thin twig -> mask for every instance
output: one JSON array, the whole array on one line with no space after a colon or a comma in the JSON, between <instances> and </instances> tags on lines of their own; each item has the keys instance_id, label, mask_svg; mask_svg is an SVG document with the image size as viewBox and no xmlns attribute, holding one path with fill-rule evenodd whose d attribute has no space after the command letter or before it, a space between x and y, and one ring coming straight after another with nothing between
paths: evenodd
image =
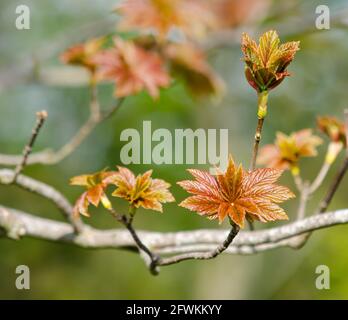
<instances>
[{"instance_id":1,"label":"thin twig","mask_svg":"<svg viewBox=\"0 0 348 320\"><path fill-rule=\"evenodd\" d=\"M325 197L321 203L320 203L318 211L320 213L324 213L327 209L331 202L341 182L348 169L348 157L345 157L344 161L341 167L335 177Z\"/></svg>"},{"instance_id":2,"label":"thin twig","mask_svg":"<svg viewBox=\"0 0 348 320\"><path fill-rule=\"evenodd\" d=\"M72 139L60 149L52 155L50 156L49 161L50 164L54 164L58 163L75 151L78 146L88 137L98 124L110 117L123 103L124 99L118 100L116 105L107 112L108 116L106 118L105 114L96 113L99 109L99 105L97 101L95 96L96 92L92 95L91 108L91 112L90 116L88 120L80 129Z\"/></svg>"},{"instance_id":3,"label":"thin twig","mask_svg":"<svg viewBox=\"0 0 348 320\"><path fill-rule=\"evenodd\" d=\"M308 182L305 182L304 181L302 190L300 194L300 201L297 216L297 220L300 220L304 218L306 213L306 209L308 201L310 195L309 184Z\"/></svg>"},{"instance_id":4,"label":"thin twig","mask_svg":"<svg viewBox=\"0 0 348 320\"><path fill-rule=\"evenodd\" d=\"M120 98L115 105L108 110L108 111L102 113L101 116L101 121L104 121L108 119L121 107L125 100L125 98Z\"/></svg>"},{"instance_id":5,"label":"thin twig","mask_svg":"<svg viewBox=\"0 0 348 320\"><path fill-rule=\"evenodd\" d=\"M31 154L27 160L27 165L35 164L39 163L41 164L50 165L57 164L68 156L77 149L80 145L93 131L100 123L106 120L118 110L123 103L125 99L119 99L116 104L107 111L105 113L101 113L97 118L95 114L90 114L89 119L85 123L73 137L64 145L56 151L48 150ZM23 157L16 155L10 155L0 154L0 165L18 165Z\"/></svg>"},{"instance_id":6,"label":"thin twig","mask_svg":"<svg viewBox=\"0 0 348 320\"><path fill-rule=\"evenodd\" d=\"M133 218L128 218L126 215L118 213L115 209L111 208L109 211L114 218L119 222L125 226L131 235L140 253L143 252L147 255L150 260L147 264L151 273L156 276L159 272L158 268L157 268L159 257L152 252L151 251L140 239L132 225Z\"/></svg>"},{"instance_id":7,"label":"thin twig","mask_svg":"<svg viewBox=\"0 0 348 320\"><path fill-rule=\"evenodd\" d=\"M346 142L346 155L348 158L348 109L345 109L344 112L345 126Z\"/></svg>"},{"instance_id":8,"label":"thin twig","mask_svg":"<svg viewBox=\"0 0 348 320\"><path fill-rule=\"evenodd\" d=\"M100 110L100 106L98 98L97 86L95 81L93 79L91 80L90 81L90 90L91 94L90 103L90 116L97 122L99 122L100 118L101 111Z\"/></svg>"},{"instance_id":9,"label":"thin twig","mask_svg":"<svg viewBox=\"0 0 348 320\"><path fill-rule=\"evenodd\" d=\"M302 179L300 174L298 173L294 174L292 174L295 184L296 187L299 192L302 193L304 185L304 183Z\"/></svg>"},{"instance_id":10,"label":"thin twig","mask_svg":"<svg viewBox=\"0 0 348 320\"><path fill-rule=\"evenodd\" d=\"M96 127L98 123L92 115L91 116L88 120L71 139L71 140L57 151L48 155L47 159L46 160L47 164L55 164L60 162L65 158L75 151L78 146L88 137L95 128Z\"/></svg>"},{"instance_id":11,"label":"thin twig","mask_svg":"<svg viewBox=\"0 0 348 320\"><path fill-rule=\"evenodd\" d=\"M348 140L345 140L347 141L346 146L346 153L345 158L332 183L330 186L328 191L325 197L322 201L319 206L318 213L324 213L327 209L331 202L338 188L346 173L348 169ZM345 128L346 138L348 139L348 109L344 109L345 124Z\"/></svg>"},{"instance_id":12,"label":"thin twig","mask_svg":"<svg viewBox=\"0 0 348 320\"><path fill-rule=\"evenodd\" d=\"M258 118L258 121L256 130L254 138L254 143L253 148L251 161L250 168L249 170L251 171L255 169L259 146L261 139L262 130L264 122L264 118Z\"/></svg>"},{"instance_id":13,"label":"thin twig","mask_svg":"<svg viewBox=\"0 0 348 320\"><path fill-rule=\"evenodd\" d=\"M331 163L330 163L325 160L325 161L319 172L319 173L309 188L309 190L310 194L313 194L322 184L331 166Z\"/></svg>"},{"instance_id":14,"label":"thin twig","mask_svg":"<svg viewBox=\"0 0 348 320\"><path fill-rule=\"evenodd\" d=\"M258 93L258 109L257 113L258 119L257 125L254 138L254 141L249 171L253 171L255 168L258 154L259 146L262 136L262 130L265 118L267 114L268 97L268 93L267 91L263 91L263 92ZM248 224L251 231L255 229L252 221L248 221Z\"/></svg>"},{"instance_id":15,"label":"thin twig","mask_svg":"<svg viewBox=\"0 0 348 320\"><path fill-rule=\"evenodd\" d=\"M346 155L344 161L333 180L332 184L330 185L328 190L324 198L320 203L317 212L317 214L323 215L325 213L331 202L348 169L348 145L346 145ZM289 244L292 241L296 241L297 245L299 248L304 246L310 237L312 232L307 232L298 237L289 240ZM348 139L348 109L344 110L345 122L346 136Z\"/></svg>"},{"instance_id":16,"label":"thin twig","mask_svg":"<svg viewBox=\"0 0 348 320\"><path fill-rule=\"evenodd\" d=\"M167 258L163 258L159 260L158 265L163 266L179 263L179 262L187 260L207 260L215 258L227 249L237 235L240 229L234 222L231 229L228 234L227 238L224 240L222 244L212 251L208 252L194 252L178 255L171 257Z\"/></svg>"},{"instance_id":17,"label":"thin twig","mask_svg":"<svg viewBox=\"0 0 348 320\"><path fill-rule=\"evenodd\" d=\"M254 221L248 220L247 221L250 231L254 231L255 229L253 222Z\"/></svg>"},{"instance_id":18,"label":"thin twig","mask_svg":"<svg viewBox=\"0 0 348 320\"><path fill-rule=\"evenodd\" d=\"M35 126L32 131L32 133L27 145L24 147L23 152L22 161L15 167L12 183L14 183L15 182L18 176L22 171L26 165L29 156L31 152L37 137L44 123L47 118L47 112L45 111L40 111L42 112L37 112L36 116L37 120Z\"/></svg>"}]
</instances>

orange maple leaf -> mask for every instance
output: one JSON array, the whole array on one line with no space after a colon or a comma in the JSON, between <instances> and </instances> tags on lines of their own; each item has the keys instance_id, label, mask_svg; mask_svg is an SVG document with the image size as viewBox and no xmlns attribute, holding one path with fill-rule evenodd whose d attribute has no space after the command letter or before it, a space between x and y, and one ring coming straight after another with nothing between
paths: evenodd
<instances>
[{"instance_id":1,"label":"orange maple leaf","mask_svg":"<svg viewBox=\"0 0 348 320\"><path fill-rule=\"evenodd\" d=\"M114 80L116 84L115 96L119 97L123 97L136 94L145 89L152 97L158 97L160 87L168 87L170 83L170 78L163 66L163 62L159 55L153 51L148 51L138 46L130 41L125 41L119 38L115 38L114 43L115 47L104 51L96 55L94 60L98 66L98 78L101 80Z\"/></svg>"},{"instance_id":2,"label":"orange maple leaf","mask_svg":"<svg viewBox=\"0 0 348 320\"><path fill-rule=\"evenodd\" d=\"M120 13L123 17L119 25L122 30L147 30L156 31L160 39L164 38L172 27L178 27L187 35L194 37L201 37L205 35L207 31L215 27L217 22L214 14L208 4L200 0L124 0L116 7L116 11Z\"/></svg>"},{"instance_id":3,"label":"orange maple leaf","mask_svg":"<svg viewBox=\"0 0 348 320\"><path fill-rule=\"evenodd\" d=\"M234 28L238 27L242 25L254 23L261 20L265 17L270 6L270 1L266 0L215 0L211 2L212 8L217 15L219 19L219 27L226 28Z\"/></svg>"},{"instance_id":4,"label":"orange maple leaf","mask_svg":"<svg viewBox=\"0 0 348 320\"><path fill-rule=\"evenodd\" d=\"M315 157L318 153L316 148L322 143L322 139L319 137L313 134L311 129L305 129L295 132L288 136L278 131L276 138L275 143L264 146L260 151L257 162L262 165L265 165L272 168L285 169L291 169L298 166L299 158L306 157Z\"/></svg>"},{"instance_id":5,"label":"orange maple leaf","mask_svg":"<svg viewBox=\"0 0 348 320\"><path fill-rule=\"evenodd\" d=\"M107 179L116 173L108 171L102 171L96 173L77 176L70 179L70 185L85 186L87 189L77 200L73 209L73 213L74 217L78 217L80 214L89 217L90 215L88 211L88 208L90 204L94 205L97 208L101 201L104 207L108 209L111 208L111 204L108 198L105 193L105 190L107 186Z\"/></svg>"},{"instance_id":6,"label":"orange maple leaf","mask_svg":"<svg viewBox=\"0 0 348 320\"><path fill-rule=\"evenodd\" d=\"M137 208L142 207L146 209L151 209L157 211L162 212L162 203L171 202L176 201L169 191L170 184L160 179L151 179L152 170L150 170L141 175L136 176L129 169L122 167L118 167L118 171L108 179L108 183L116 185L117 189L112 194L113 196L122 198L129 202L133 206Z\"/></svg>"},{"instance_id":7,"label":"orange maple leaf","mask_svg":"<svg viewBox=\"0 0 348 320\"><path fill-rule=\"evenodd\" d=\"M106 39L102 37L100 38L95 38L87 41L87 42L75 45L76 46L71 47L61 54L60 58L63 63L77 65L85 67L91 71L91 72L95 72L96 65L94 61L94 57L101 49Z\"/></svg>"},{"instance_id":8,"label":"orange maple leaf","mask_svg":"<svg viewBox=\"0 0 348 320\"><path fill-rule=\"evenodd\" d=\"M319 116L317 119L317 125L320 131L324 133L329 137L332 142L340 142L344 145L346 145L346 131L345 124L341 121L335 117L331 116Z\"/></svg>"},{"instance_id":9,"label":"orange maple leaf","mask_svg":"<svg viewBox=\"0 0 348 320\"><path fill-rule=\"evenodd\" d=\"M193 195L181 202L179 205L197 213L212 219L218 218L220 223L228 216L231 220L239 226L243 228L245 218L262 221L263 222L288 219L286 213L277 204L295 196L287 187L275 184L283 171L281 170L267 168L257 169L250 172L245 171L242 166L236 167L231 156L225 173L219 173L216 177L206 172L194 169L187 170L195 177L195 181L189 180L178 182L180 186Z\"/></svg>"}]
</instances>

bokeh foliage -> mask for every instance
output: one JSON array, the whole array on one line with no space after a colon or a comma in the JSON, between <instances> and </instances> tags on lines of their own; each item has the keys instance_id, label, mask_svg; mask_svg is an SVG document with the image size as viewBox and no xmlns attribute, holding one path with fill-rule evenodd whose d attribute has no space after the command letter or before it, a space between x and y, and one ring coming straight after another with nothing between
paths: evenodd
<instances>
[{"instance_id":1,"label":"bokeh foliage","mask_svg":"<svg viewBox=\"0 0 348 320\"><path fill-rule=\"evenodd\" d=\"M88 250L26 238L17 242L4 239L0 240L0 298L31 299L35 298L60 299L72 298L117 299L185 299L214 298L225 299L243 298L338 299L348 298L347 258L348 225L314 233L307 246L300 251L284 249L246 257L224 255L210 262L187 262L164 269L159 277L152 277L137 256L131 253L112 250ZM214 49L209 59L227 83L226 96L219 102L192 99L180 82L163 92L159 100L154 102L145 94L129 98L118 114L104 124L71 156L58 165L50 166L35 165L25 169L25 173L53 185L74 202L80 191L68 185L69 177L86 172L92 172L106 166L112 167L120 161L119 152L123 144L119 139L121 131L126 128L141 129L143 120L151 120L154 128L228 128L230 133L229 146L237 161L247 163L250 157L250 150L255 124L256 96L245 80L239 45L233 44L227 48ZM343 109L347 107L348 29L315 30L315 7L323 2L318 0L298 1L298 7L282 16L267 19L257 27L260 33L270 28L278 29L282 40L301 40L301 49L290 69L293 75L282 84L270 97L269 116L266 121L263 143L271 143L277 130L288 133L306 127L314 127L317 114L330 114L341 118ZM0 69L13 65L19 69L18 61L33 56L43 47L50 47L54 53L39 68L59 64L57 56L65 47L56 48L57 44L68 38L70 34L76 32L81 25L108 21L112 28L115 18L109 11L115 1L64 0L56 1L51 0L13 1L5 0L0 2ZM35 146L35 150L62 145L75 132L88 116L88 89L83 87L50 86L30 80L15 86L3 88L0 92L0 152L5 153L19 153L25 143L34 121L34 112L45 108L50 115ZM219 227L173 204L167 204L164 214L142 211L136 219L136 228L164 231ZM46 200L14 187L0 186L0 203L49 218L61 220L59 211ZM152 167L155 175L173 183L172 190L178 201L183 199L185 194L174 182L187 178L186 166L153 166L134 165L130 168L136 173ZM26 3L31 9L32 23L31 30L19 31L14 28L15 6ZM15 287L15 267L20 264L27 264L31 270L31 291L18 291ZM331 268L331 290L320 291L315 288L315 267L323 263ZM88 222L101 228L119 227L106 213L97 210ZM309 159L302 162L306 178L313 178L323 159ZM340 189L330 209L347 207L346 191L348 186L347 179ZM105 85L101 89L102 104L107 107L111 102L112 86ZM285 25L291 29L300 23L310 26L285 38L281 35ZM344 1L332 0L327 3L333 13L345 9ZM312 201L309 209L313 210L325 191L327 181ZM295 216L295 200L287 206L290 218ZM294 188L289 175L285 175L283 182ZM274 1L275 8L282 6L280 1Z\"/></svg>"}]
</instances>

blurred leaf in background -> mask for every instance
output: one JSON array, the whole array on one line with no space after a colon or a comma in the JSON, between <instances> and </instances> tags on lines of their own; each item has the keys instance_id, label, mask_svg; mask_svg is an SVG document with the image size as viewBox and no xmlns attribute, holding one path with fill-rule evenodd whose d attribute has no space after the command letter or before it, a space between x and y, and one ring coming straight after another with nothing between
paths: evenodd
<instances>
[{"instance_id":1,"label":"blurred leaf in background","mask_svg":"<svg viewBox=\"0 0 348 320\"><path fill-rule=\"evenodd\" d=\"M271 95L269 103L269 115L266 121L262 144L273 143L277 130L288 134L306 127L315 127L316 116L328 114L341 118L348 101L348 59L348 24L341 17L348 14L348 6L345 0L331 0L329 4L332 19L330 30L317 30L315 26L316 8L323 1L315 0L294 0L290 1L264 1L257 14L250 15L241 6L233 21L225 20L222 25L234 28L227 38L226 45L210 46L220 38L212 36L208 53L209 61L226 84L225 96L219 101L193 98L182 81L176 82L170 89L162 90L159 99L154 101L144 92L127 100L117 114L102 125L70 156L60 163L52 166L32 165L24 173L50 184L63 192L72 203L79 196L79 190L68 186L69 178L87 172L95 172L106 166L111 168L120 163L120 151L125 142L119 141L122 130L133 127L141 132L143 121L152 120L153 129L166 128L172 131L177 128L229 128L229 148L238 162L248 163L255 127L256 95L245 80L240 44L241 31L251 31L255 37L270 29L278 30L281 41L301 40L301 49L289 71L293 74ZM346 274L348 226L342 226L315 233L306 246L298 251L285 248L252 256L222 256L210 262L187 262L164 269L159 277L152 277L136 255L118 250L91 250L26 238L19 241L0 239L0 298L31 299L37 298L56 299L230 299L281 298L300 299L348 299L348 278ZM18 1L2 0L0 6L0 153L19 153L26 142L36 111L47 109L49 117L35 146L35 150L60 147L75 133L88 116L89 92L87 86L76 80L77 76L59 62L59 54L78 41L84 41L93 36L114 32L118 17L110 11L118 2L109 0L98 1L80 0L74 1L32 0ZM217 227L171 202L161 216L145 212L137 217L135 228L162 231L186 230ZM48 201L13 186L0 186L0 203L51 219L62 220L60 212ZM187 194L176 185L176 181L187 179L186 165L133 165L129 168L137 174L153 168L155 176L172 183L171 190L178 202L183 200ZM31 290L20 291L15 288L15 267L21 264L29 265L31 272ZM31 29L20 31L15 28L15 7L20 4L29 5L31 12ZM319 291L315 287L315 268L323 263L331 268L331 289ZM102 228L118 228L116 222L101 210L92 208L95 213L88 221L91 225ZM302 163L305 178L313 179L321 164L320 157L316 160L304 159ZM347 207L346 191L348 186L347 179L341 187L330 209ZM110 105L114 88L112 84L100 85L101 106ZM34 73L53 75L44 70L59 71L63 81L39 81ZM325 182L310 203L309 212L313 211L327 189ZM295 218L295 201L285 205L290 220ZM290 175L285 173L281 182L293 188ZM323 158L325 147L318 147ZM34 72L24 73L34 65ZM199 169L208 169L203 165L195 165ZM336 164L328 177L333 175ZM253 7L255 1L247 1Z\"/></svg>"}]
</instances>

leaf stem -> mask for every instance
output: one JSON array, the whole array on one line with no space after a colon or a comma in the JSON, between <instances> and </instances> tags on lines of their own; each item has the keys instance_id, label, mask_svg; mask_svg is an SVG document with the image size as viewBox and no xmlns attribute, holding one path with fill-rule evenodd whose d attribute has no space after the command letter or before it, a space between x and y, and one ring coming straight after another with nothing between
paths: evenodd
<instances>
[{"instance_id":1,"label":"leaf stem","mask_svg":"<svg viewBox=\"0 0 348 320\"><path fill-rule=\"evenodd\" d=\"M258 94L258 120L255 134L254 138L254 142L251 161L249 170L251 171L255 169L259 146L261 139L261 137L264 121L267 114L268 92L269 91L262 91L262 92Z\"/></svg>"},{"instance_id":2,"label":"leaf stem","mask_svg":"<svg viewBox=\"0 0 348 320\"><path fill-rule=\"evenodd\" d=\"M304 183L300 174L300 171L298 166L295 166L291 168L291 173L294 180L294 182L298 191L301 193L303 189L304 185Z\"/></svg>"},{"instance_id":3,"label":"leaf stem","mask_svg":"<svg viewBox=\"0 0 348 320\"><path fill-rule=\"evenodd\" d=\"M345 127L346 143L345 147L346 149L345 156L344 160L333 181L325 197L322 201L319 206L318 213L324 213L327 209L331 202L337 190L345 175L348 170L348 109L344 110Z\"/></svg>"},{"instance_id":4,"label":"leaf stem","mask_svg":"<svg viewBox=\"0 0 348 320\"><path fill-rule=\"evenodd\" d=\"M302 184L302 188L300 194L300 201L298 210L297 215L297 220L301 220L305 218L307 205L309 198L311 194L310 191L310 187L308 181L306 181Z\"/></svg>"},{"instance_id":5,"label":"leaf stem","mask_svg":"<svg viewBox=\"0 0 348 320\"><path fill-rule=\"evenodd\" d=\"M130 214L130 218L123 214L118 213L114 208L107 209L115 219L125 226L131 235L140 253L144 252L149 259L145 259L150 271L154 275L158 275L159 271L157 267L158 265L159 257L150 250L140 239L132 225L133 220L135 213L135 207L131 206L129 212Z\"/></svg>"}]
</instances>

